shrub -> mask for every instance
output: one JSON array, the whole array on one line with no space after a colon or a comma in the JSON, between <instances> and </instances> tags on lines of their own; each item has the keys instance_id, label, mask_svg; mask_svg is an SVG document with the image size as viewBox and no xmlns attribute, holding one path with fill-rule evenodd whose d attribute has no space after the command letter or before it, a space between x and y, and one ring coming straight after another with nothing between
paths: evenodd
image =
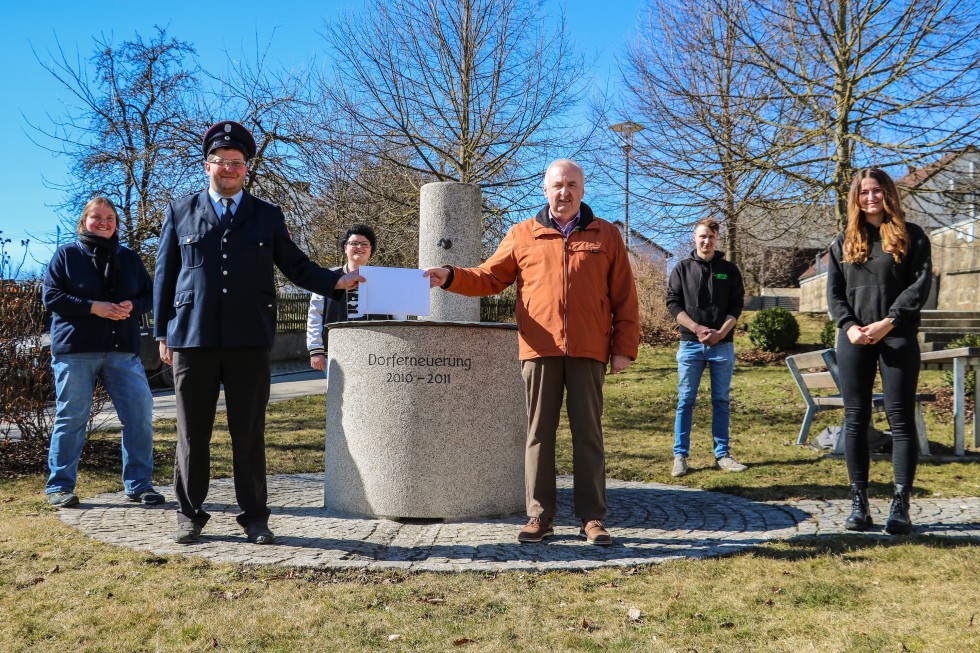
<instances>
[{"instance_id":1,"label":"shrub","mask_svg":"<svg viewBox=\"0 0 980 653\"><path fill-rule=\"evenodd\" d=\"M793 315L786 309L779 307L774 307L761 310L755 316L748 328L750 340L758 348L768 352L775 352L788 350L796 344L800 334L799 324Z\"/></svg>"},{"instance_id":2,"label":"shrub","mask_svg":"<svg viewBox=\"0 0 980 653\"><path fill-rule=\"evenodd\" d=\"M949 343L945 349L952 349L964 347L980 347L980 333L968 334ZM970 371L965 374L965 397L974 397L976 385L976 371ZM953 375L951 371L949 372L944 372L944 380L951 388L953 384Z\"/></svg>"},{"instance_id":3,"label":"shrub","mask_svg":"<svg viewBox=\"0 0 980 653\"><path fill-rule=\"evenodd\" d=\"M53 416L48 407L54 396L54 384L48 347L43 344L42 337L46 327L43 310L39 310L41 286L38 280L26 282L4 281L0 290L0 435L7 436L12 427L16 428L24 439L49 436Z\"/></svg>"},{"instance_id":4,"label":"shrub","mask_svg":"<svg viewBox=\"0 0 980 653\"><path fill-rule=\"evenodd\" d=\"M679 335L676 323L666 307L667 268L665 262L658 260L651 261L640 257L633 257L632 263L639 304L641 341L650 346L664 345L679 340Z\"/></svg>"},{"instance_id":5,"label":"shrub","mask_svg":"<svg viewBox=\"0 0 980 653\"><path fill-rule=\"evenodd\" d=\"M824 325L820 335L820 343L825 348L834 348L836 344L837 326L833 320L828 320Z\"/></svg>"},{"instance_id":6,"label":"shrub","mask_svg":"<svg viewBox=\"0 0 980 653\"><path fill-rule=\"evenodd\" d=\"M48 320L41 301L41 280L34 279L18 282L8 280L0 281L0 441L5 440L15 428L23 440L49 439L55 413L52 406L55 394L50 352L45 336L48 326ZM108 396L98 382L90 416L96 415L106 403Z\"/></svg>"}]
</instances>

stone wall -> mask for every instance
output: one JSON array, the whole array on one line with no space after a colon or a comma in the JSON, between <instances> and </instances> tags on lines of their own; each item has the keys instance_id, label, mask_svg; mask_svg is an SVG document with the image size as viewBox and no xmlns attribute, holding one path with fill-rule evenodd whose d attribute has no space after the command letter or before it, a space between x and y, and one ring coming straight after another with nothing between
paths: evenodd
<instances>
[{"instance_id":1,"label":"stone wall","mask_svg":"<svg viewBox=\"0 0 980 653\"><path fill-rule=\"evenodd\" d=\"M785 297L799 299L800 295L800 288L782 287L761 287L759 294L763 297Z\"/></svg>"},{"instance_id":2,"label":"stone wall","mask_svg":"<svg viewBox=\"0 0 980 653\"><path fill-rule=\"evenodd\" d=\"M828 309L826 296L827 288L827 273L824 272L805 279L800 280L800 299L799 312L827 313Z\"/></svg>"},{"instance_id":3,"label":"stone wall","mask_svg":"<svg viewBox=\"0 0 980 653\"><path fill-rule=\"evenodd\" d=\"M973 219L933 231L931 236L934 271L939 275L937 307L941 310L975 310L980 303L980 239L977 238L980 221Z\"/></svg>"},{"instance_id":4,"label":"stone wall","mask_svg":"<svg viewBox=\"0 0 980 653\"><path fill-rule=\"evenodd\" d=\"M980 303L980 271L966 273L948 273L942 276L940 280L938 298L940 310L961 311L976 311Z\"/></svg>"}]
</instances>

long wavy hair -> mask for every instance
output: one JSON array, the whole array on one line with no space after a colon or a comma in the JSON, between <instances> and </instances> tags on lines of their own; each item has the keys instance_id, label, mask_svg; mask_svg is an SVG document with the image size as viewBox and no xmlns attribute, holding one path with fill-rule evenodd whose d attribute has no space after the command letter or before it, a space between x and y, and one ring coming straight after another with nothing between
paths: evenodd
<instances>
[{"instance_id":1,"label":"long wavy hair","mask_svg":"<svg viewBox=\"0 0 980 653\"><path fill-rule=\"evenodd\" d=\"M867 220L859 202L862 180L870 178L878 182L884 193L884 217L880 230L883 250L891 254L896 263L900 263L909 251L910 241L899 194L894 182L886 172L877 168L866 168L858 171L853 178L848 197L848 217L843 246L844 262L852 264L860 264L866 262L870 253L870 247Z\"/></svg>"}]
</instances>

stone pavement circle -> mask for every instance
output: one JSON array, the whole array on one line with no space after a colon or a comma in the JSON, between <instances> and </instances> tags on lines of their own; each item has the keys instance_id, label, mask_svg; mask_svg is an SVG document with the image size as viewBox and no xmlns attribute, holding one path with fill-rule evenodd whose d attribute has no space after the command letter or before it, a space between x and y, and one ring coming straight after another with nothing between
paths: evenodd
<instances>
[{"instance_id":1,"label":"stone pavement circle","mask_svg":"<svg viewBox=\"0 0 980 653\"><path fill-rule=\"evenodd\" d=\"M128 502L121 492L83 499L80 508L59 510L60 519L98 541L164 555L191 555L217 562L255 565L266 564L325 569L398 569L418 571L447 571L576 570L661 563L678 558L699 558L737 553L768 541L846 532L840 528L850 509L849 501L755 502L736 496L678 486L610 480L607 492L612 519L607 522L616 543L608 548L592 546L578 537L579 523L571 514L571 477L559 477L559 511L555 536L542 544L518 545L515 535L526 519L523 515L451 522L349 518L322 509L322 474L299 474L269 476L270 526L277 535L276 545L264 546L248 544L233 517L238 513L232 479L213 479L206 509L212 516L199 543L178 546L169 538L175 527L173 488L160 488L169 501L164 506L146 507ZM917 499L912 502L912 516L918 531L933 536L980 538L980 498ZM872 501L876 528L864 536L888 538L880 529L887 515L888 500Z\"/></svg>"}]
</instances>

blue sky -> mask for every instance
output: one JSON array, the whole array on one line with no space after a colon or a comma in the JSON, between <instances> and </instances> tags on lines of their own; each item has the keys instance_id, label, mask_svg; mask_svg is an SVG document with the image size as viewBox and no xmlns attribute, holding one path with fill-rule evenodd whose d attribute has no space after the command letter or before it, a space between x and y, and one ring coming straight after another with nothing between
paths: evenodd
<instances>
[{"instance_id":1,"label":"blue sky","mask_svg":"<svg viewBox=\"0 0 980 653\"><path fill-rule=\"evenodd\" d=\"M154 25L166 26L170 35L194 45L204 66L220 71L226 52L254 51L256 40L263 45L271 40L270 57L284 66L296 66L314 57L322 61L326 55L321 33L325 19L333 19L346 10L358 10L360 0L290 0L280 3L244 0L220 6L182 0L156 2L103 0L96 2L53 0L12 0L4 8L5 37L0 40L3 86L7 91L0 105L0 123L3 127L4 156L0 157L0 176L4 190L6 210L0 214L2 237L14 240L8 250L18 255L20 239L31 239L31 257L44 264L52 253L55 228L59 220L54 208L60 201L59 192L46 187L44 181L61 182L67 173L67 162L30 142L27 120L44 125L46 115L63 115L68 98L65 91L37 61L34 51L44 60L56 49L56 38L69 56L89 57L95 36L105 35L120 43L137 33L150 38ZM604 86L607 78L615 75L615 60L635 33L638 14L645 0L618 0L614 2L565 1L569 32L592 55L600 57L596 83ZM28 262L26 269L39 269L39 265ZM546 0L548 5L557 5L561 0Z\"/></svg>"}]
</instances>

